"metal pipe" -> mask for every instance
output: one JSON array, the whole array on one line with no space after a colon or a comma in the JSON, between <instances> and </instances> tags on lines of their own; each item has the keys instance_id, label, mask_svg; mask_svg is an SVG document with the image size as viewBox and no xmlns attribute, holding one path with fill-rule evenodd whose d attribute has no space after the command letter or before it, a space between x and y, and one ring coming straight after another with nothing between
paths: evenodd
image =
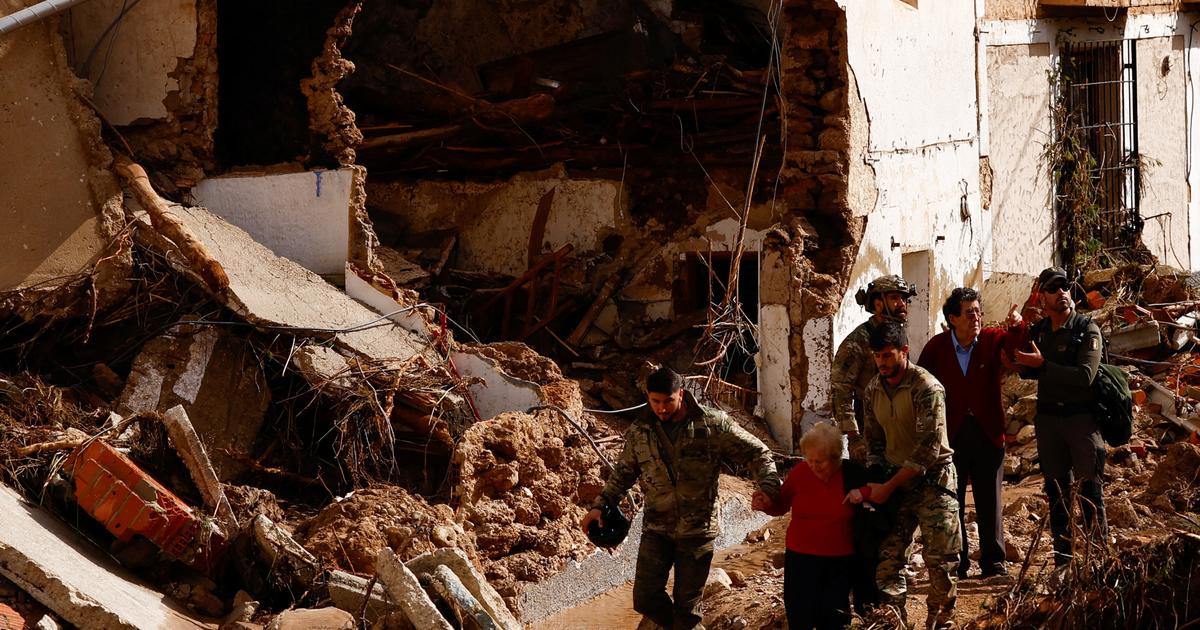
<instances>
[{"instance_id":1,"label":"metal pipe","mask_svg":"<svg viewBox=\"0 0 1200 630\"><path fill-rule=\"evenodd\" d=\"M0 18L0 37L21 27L41 20L66 10L88 0L45 0L34 5Z\"/></svg>"}]
</instances>

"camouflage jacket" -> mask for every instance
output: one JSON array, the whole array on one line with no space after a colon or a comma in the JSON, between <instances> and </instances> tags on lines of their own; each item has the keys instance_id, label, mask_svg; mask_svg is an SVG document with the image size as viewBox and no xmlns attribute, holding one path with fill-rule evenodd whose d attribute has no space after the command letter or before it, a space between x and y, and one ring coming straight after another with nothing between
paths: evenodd
<instances>
[{"instance_id":1,"label":"camouflage jacket","mask_svg":"<svg viewBox=\"0 0 1200 630\"><path fill-rule=\"evenodd\" d=\"M878 375L870 383L864 396L864 433L869 449L867 465L886 464L890 467L907 467L923 475L927 470L941 468L951 463L953 452L949 445L946 417L944 388L928 371L910 362L899 383L893 388L888 387Z\"/></svg>"},{"instance_id":2,"label":"camouflage jacket","mask_svg":"<svg viewBox=\"0 0 1200 630\"><path fill-rule=\"evenodd\" d=\"M860 430L857 423L853 402L855 398L862 400L867 386L878 373L868 344L870 333L876 325L869 319L853 330L840 344L834 358L830 380L832 413L834 422L843 433Z\"/></svg>"},{"instance_id":3,"label":"camouflage jacket","mask_svg":"<svg viewBox=\"0 0 1200 630\"><path fill-rule=\"evenodd\" d=\"M624 448L605 487L592 506L598 507L606 502L617 502L635 481L639 481L645 497L644 529L680 538L697 537L715 537L718 533L717 506L718 478L723 465L748 465L759 488L773 499L778 496L780 481L769 450L763 443L738 425L723 411L699 405L691 394L685 392L686 416L673 444L663 445L654 426L661 421L648 409L626 430ZM664 447L669 455L664 458Z\"/></svg>"}]
</instances>

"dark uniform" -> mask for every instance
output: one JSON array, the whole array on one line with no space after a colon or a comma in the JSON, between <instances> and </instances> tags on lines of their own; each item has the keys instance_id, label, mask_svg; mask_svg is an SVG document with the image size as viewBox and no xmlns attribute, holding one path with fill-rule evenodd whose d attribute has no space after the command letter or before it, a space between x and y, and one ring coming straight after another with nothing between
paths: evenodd
<instances>
[{"instance_id":1,"label":"dark uniform","mask_svg":"<svg viewBox=\"0 0 1200 630\"><path fill-rule=\"evenodd\" d=\"M740 427L723 411L699 405L690 393L685 392L686 417L678 422L663 422L648 409L626 431L624 448L605 487L592 507L617 503L636 480L645 494L645 510L634 584L634 609L664 628L678 630L696 628L702 618L698 610L713 555L715 538L719 534L717 508L718 478L723 465L748 465L760 489L774 500L779 495L780 481L769 450L763 443ZM666 593L665 585L672 566L675 570L673 601Z\"/></svg>"},{"instance_id":2,"label":"dark uniform","mask_svg":"<svg viewBox=\"0 0 1200 630\"><path fill-rule=\"evenodd\" d=\"M893 390L880 376L871 382L865 395L864 430L869 450L868 466L884 465L892 471L902 467L915 469L920 475L889 497L886 505L894 515L893 528L881 544L877 580L882 602L904 611L907 587L902 571L909 559L908 550L919 525L924 558L930 578L927 600L930 620L945 624L952 621L956 600L956 573L962 541L958 518L957 482L946 425L944 388L929 372L910 362L904 375Z\"/></svg>"},{"instance_id":3,"label":"dark uniform","mask_svg":"<svg viewBox=\"0 0 1200 630\"><path fill-rule=\"evenodd\" d=\"M1045 490L1050 502L1050 524L1054 539L1055 563L1060 566L1069 562L1072 556L1070 518L1073 480L1079 483L1082 511L1086 525L1094 528L1103 535L1108 531L1103 502L1101 477L1106 457L1106 449L1091 411L1093 396L1091 385L1099 366L1102 350L1102 338L1098 325L1074 311L1058 330L1053 330L1047 317L1029 330L1045 361L1041 368L1026 368L1021 375L1026 378L1037 378L1038 398L1035 426L1040 464L1045 480Z\"/></svg>"}]
</instances>

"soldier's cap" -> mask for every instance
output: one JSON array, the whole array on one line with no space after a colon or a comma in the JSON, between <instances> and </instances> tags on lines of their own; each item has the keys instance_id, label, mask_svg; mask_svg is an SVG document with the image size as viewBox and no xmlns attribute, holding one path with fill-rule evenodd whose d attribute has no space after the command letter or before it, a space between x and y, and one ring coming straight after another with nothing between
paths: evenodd
<instances>
[{"instance_id":1,"label":"soldier's cap","mask_svg":"<svg viewBox=\"0 0 1200 630\"><path fill-rule=\"evenodd\" d=\"M1059 280L1065 283L1069 282L1067 274L1062 268L1056 267L1051 267L1043 270L1039 275L1038 280L1040 289L1044 290L1052 283Z\"/></svg>"}]
</instances>

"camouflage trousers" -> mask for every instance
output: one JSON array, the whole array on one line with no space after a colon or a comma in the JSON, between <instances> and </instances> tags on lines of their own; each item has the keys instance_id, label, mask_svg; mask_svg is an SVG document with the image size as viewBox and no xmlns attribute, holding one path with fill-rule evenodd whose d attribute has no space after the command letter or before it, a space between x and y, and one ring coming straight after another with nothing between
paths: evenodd
<instances>
[{"instance_id":1,"label":"camouflage trousers","mask_svg":"<svg viewBox=\"0 0 1200 630\"><path fill-rule=\"evenodd\" d=\"M940 622L952 621L957 593L957 569L962 542L958 519L957 480L953 466L946 466L939 470L927 471L926 476L934 476L910 489L900 490L888 499L888 503L893 512L893 529L885 538L880 548L880 559L876 574L882 604L896 606L903 610L907 592L907 585L903 570L910 558L908 552L917 528L921 531L922 554L930 577L930 585L927 600L930 616Z\"/></svg>"},{"instance_id":2,"label":"camouflage trousers","mask_svg":"<svg viewBox=\"0 0 1200 630\"><path fill-rule=\"evenodd\" d=\"M698 627L702 619L699 609L713 556L715 539L710 537L677 538L662 533L643 531L636 566L633 590L633 606L635 611L644 615L666 630L691 630ZM665 586L672 568L675 574L673 598L667 594Z\"/></svg>"}]
</instances>

